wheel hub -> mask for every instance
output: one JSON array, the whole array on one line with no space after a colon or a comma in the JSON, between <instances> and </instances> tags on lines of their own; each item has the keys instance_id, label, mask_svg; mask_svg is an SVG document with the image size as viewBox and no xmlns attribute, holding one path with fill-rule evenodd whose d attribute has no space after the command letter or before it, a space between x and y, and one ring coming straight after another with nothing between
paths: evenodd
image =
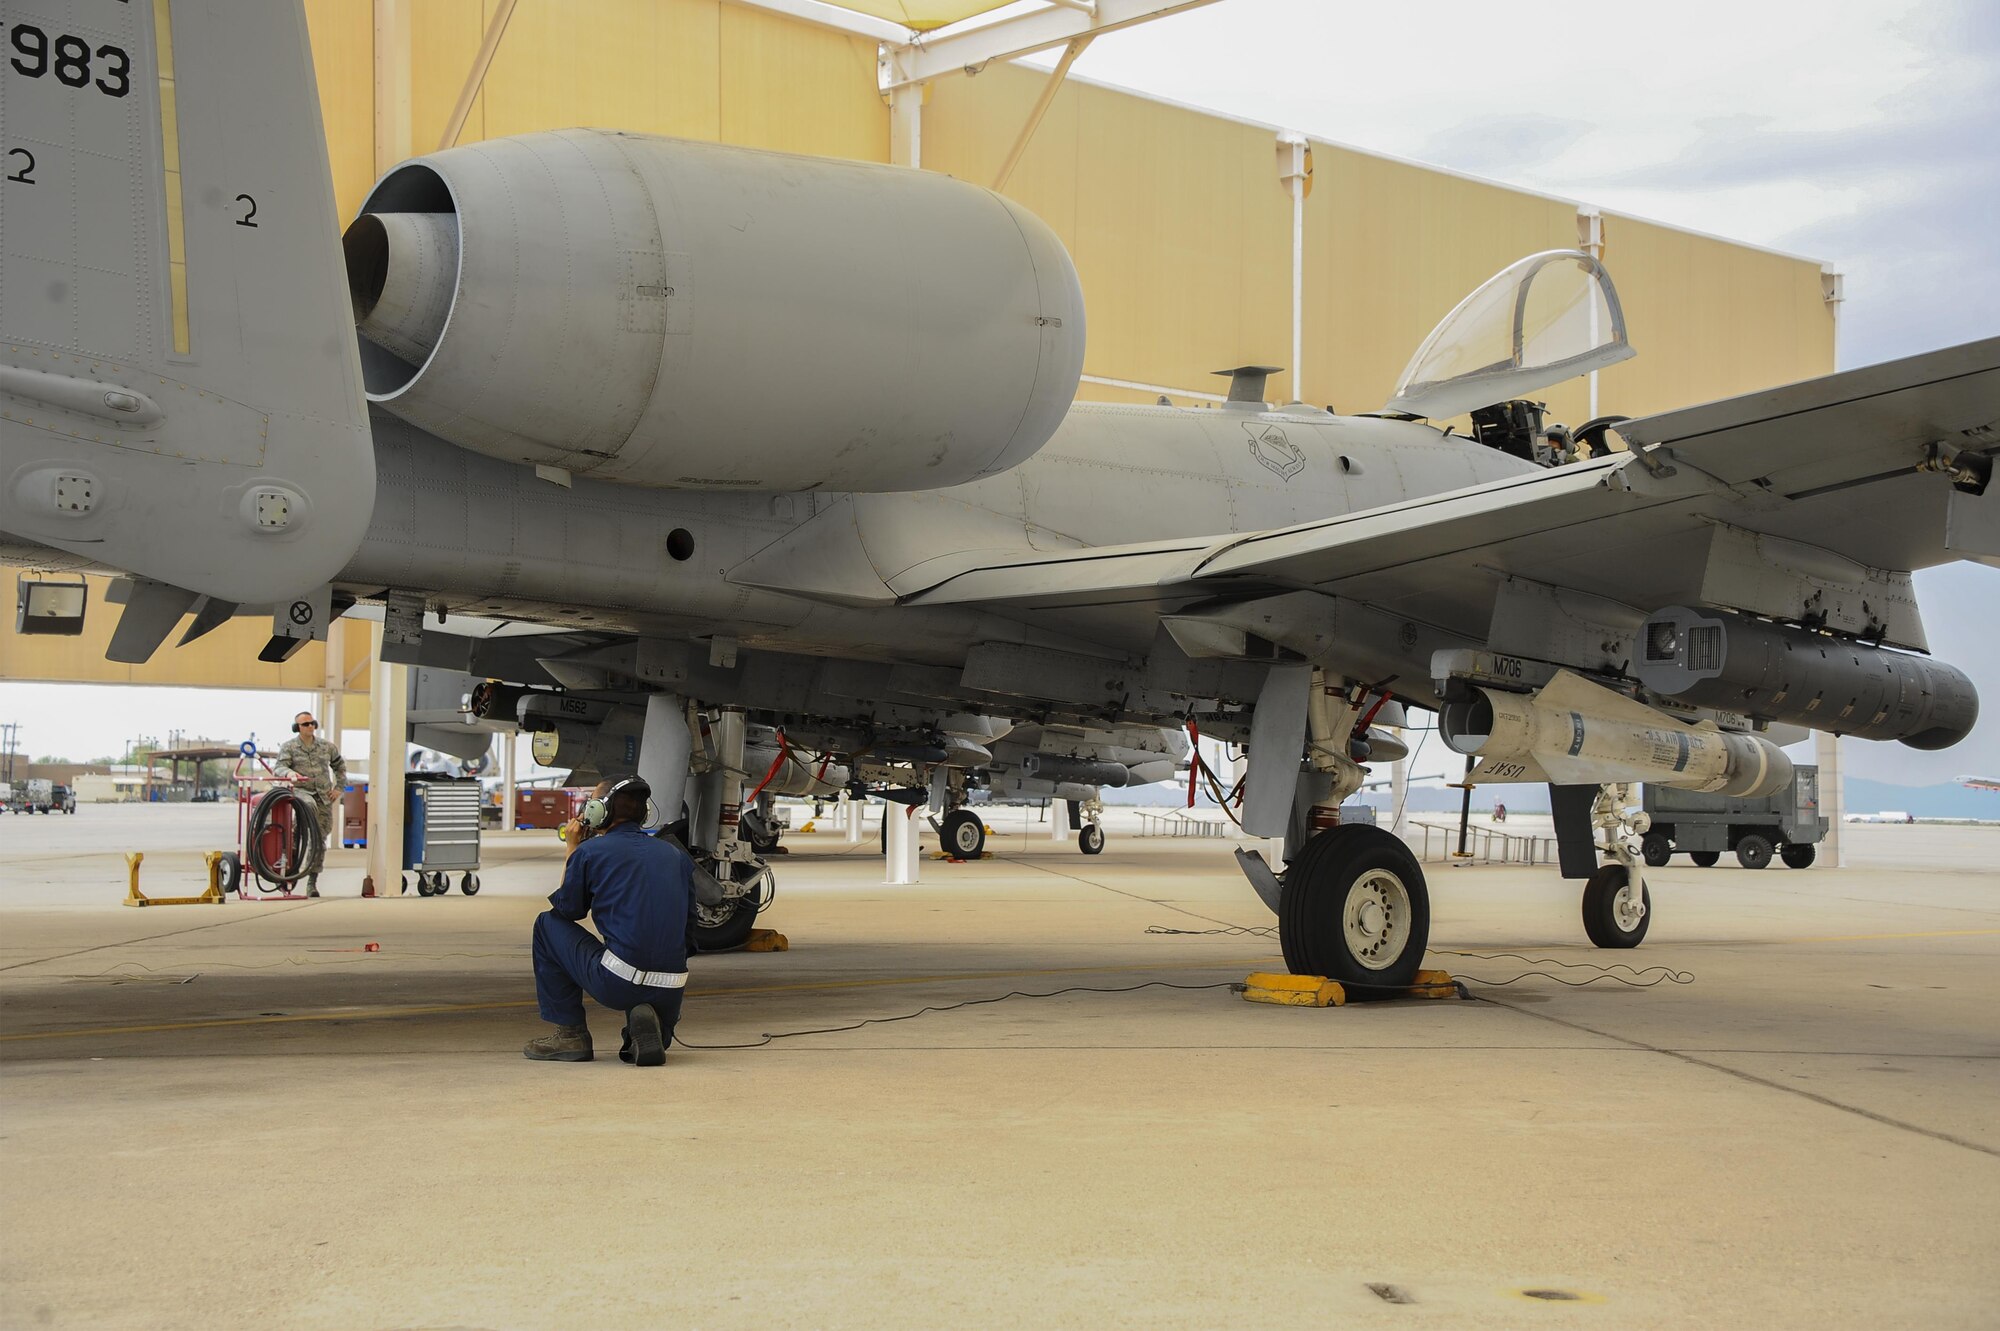
<instances>
[{"instance_id":1,"label":"wheel hub","mask_svg":"<svg viewBox=\"0 0 2000 1331\"><path fill-rule=\"evenodd\" d=\"M1613 915L1621 931L1629 933L1637 929L1646 915L1642 892L1635 892L1629 881L1612 898Z\"/></svg>"},{"instance_id":2,"label":"wheel hub","mask_svg":"<svg viewBox=\"0 0 2000 1331\"><path fill-rule=\"evenodd\" d=\"M1398 962L1409 940L1412 912L1407 888L1395 873L1379 868L1362 876L1350 890L1342 919L1347 951L1363 966L1371 970L1384 970Z\"/></svg>"}]
</instances>

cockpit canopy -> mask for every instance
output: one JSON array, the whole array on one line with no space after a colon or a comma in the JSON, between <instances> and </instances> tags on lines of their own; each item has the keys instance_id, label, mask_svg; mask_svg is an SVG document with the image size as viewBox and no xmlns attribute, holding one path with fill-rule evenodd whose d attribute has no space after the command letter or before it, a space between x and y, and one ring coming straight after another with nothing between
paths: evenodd
<instances>
[{"instance_id":1,"label":"cockpit canopy","mask_svg":"<svg viewBox=\"0 0 2000 1331\"><path fill-rule=\"evenodd\" d=\"M1630 358L1636 353L1627 340L1621 306L1608 274L1599 261L1583 251L1558 250L1534 254L1509 266L1474 290L1437 325L1410 361L1384 411L1439 420L1517 397Z\"/></svg>"}]
</instances>

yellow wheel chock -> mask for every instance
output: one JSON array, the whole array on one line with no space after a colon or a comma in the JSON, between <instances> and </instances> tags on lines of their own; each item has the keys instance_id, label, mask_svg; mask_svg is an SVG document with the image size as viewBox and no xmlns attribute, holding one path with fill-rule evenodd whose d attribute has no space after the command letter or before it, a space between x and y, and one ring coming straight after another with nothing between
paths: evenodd
<instances>
[{"instance_id":1,"label":"yellow wheel chock","mask_svg":"<svg viewBox=\"0 0 2000 1331\"><path fill-rule=\"evenodd\" d=\"M139 887L140 867L144 857L144 852L130 852L125 855L129 872L128 894L121 903L126 906L142 907L161 905L225 904L226 899L220 884L220 864L225 852L212 851L203 853L207 867L208 883L206 890L198 896L166 897L151 897L142 892Z\"/></svg>"},{"instance_id":2,"label":"yellow wheel chock","mask_svg":"<svg viewBox=\"0 0 2000 1331\"><path fill-rule=\"evenodd\" d=\"M1240 990L1247 1001L1281 1005L1325 1008L1345 1006L1350 999L1344 985L1325 977L1266 972L1249 975ZM1410 986L1392 996L1425 999L1453 998L1459 993L1450 972L1439 970L1419 970Z\"/></svg>"},{"instance_id":3,"label":"yellow wheel chock","mask_svg":"<svg viewBox=\"0 0 2000 1331\"><path fill-rule=\"evenodd\" d=\"M789 941L787 935L771 929L758 928L751 930L749 937L742 950L748 952L781 952L789 950Z\"/></svg>"}]
</instances>

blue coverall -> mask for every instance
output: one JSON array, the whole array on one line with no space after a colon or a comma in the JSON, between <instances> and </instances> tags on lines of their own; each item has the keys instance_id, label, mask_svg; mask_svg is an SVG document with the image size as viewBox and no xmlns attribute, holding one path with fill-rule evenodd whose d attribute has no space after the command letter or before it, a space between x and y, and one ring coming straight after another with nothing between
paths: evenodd
<instances>
[{"instance_id":1,"label":"blue coverall","mask_svg":"<svg viewBox=\"0 0 2000 1331\"><path fill-rule=\"evenodd\" d=\"M540 1016L562 1027L586 1024L582 993L621 1013L644 1002L658 1012L664 1036L670 1041L682 1005L682 988L637 985L605 968L603 960L606 950L640 971L685 973L693 915L692 864L687 854L669 841L648 836L634 823L621 823L578 847L568 860L562 884L550 897L550 909L535 918L532 952ZM603 941L576 923L588 912Z\"/></svg>"}]
</instances>

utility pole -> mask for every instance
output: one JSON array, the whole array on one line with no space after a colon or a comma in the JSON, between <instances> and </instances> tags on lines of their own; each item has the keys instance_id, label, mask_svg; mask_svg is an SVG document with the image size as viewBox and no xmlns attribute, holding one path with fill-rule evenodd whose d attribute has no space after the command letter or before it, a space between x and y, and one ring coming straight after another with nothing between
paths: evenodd
<instances>
[{"instance_id":1,"label":"utility pole","mask_svg":"<svg viewBox=\"0 0 2000 1331\"><path fill-rule=\"evenodd\" d=\"M0 723L0 732L4 732L4 743L0 743L0 760L4 760L5 781L11 785L14 777L14 764L19 726L19 722Z\"/></svg>"}]
</instances>

